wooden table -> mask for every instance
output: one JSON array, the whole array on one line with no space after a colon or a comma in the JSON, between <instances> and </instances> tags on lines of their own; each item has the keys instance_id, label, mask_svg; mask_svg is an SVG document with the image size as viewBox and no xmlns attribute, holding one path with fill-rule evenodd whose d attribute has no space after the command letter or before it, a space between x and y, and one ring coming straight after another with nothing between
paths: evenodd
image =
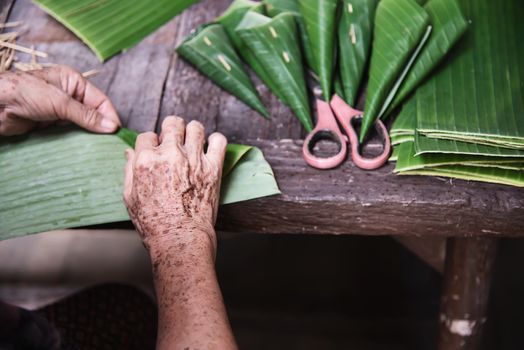
<instances>
[{"instance_id":1,"label":"wooden table","mask_svg":"<svg viewBox=\"0 0 524 350\"><path fill-rule=\"evenodd\" d=\"M174 51L177 44L195 27L212 19L227 7L231 0L203 0L147 38L134 48L101 64L90 50L71 33L27 0L2 0L0 4L1 20L23 20L29 27L19 42L49 53L49 62L67 64L81 71L98 68L103 72L91 80L110 96L126 126L141 131L156 130L165 116L177 115L201 121L209 132L219 130L232 141L256 145L261 148L274 170L283 195L226 206L220 209L219 230L248 233L335 234L392 235L438 269L443 260L444 239L447 243L441 313L440 349L475 349L480 339L482 326L485 321L491 269L495 254L497 236L520 236L524 234L524 191L512 187L427 177L403 177L393 175L391 164L375 172L361 171L348 162L336 170L318 171L306 166L301 156L303 130L294 116L254 77L261 98L271 112L271 121L266 120L230 95L224 92L179 58ZM22 61L29 61L29 57L17 54Z\"/></svg>"}]
</instances>

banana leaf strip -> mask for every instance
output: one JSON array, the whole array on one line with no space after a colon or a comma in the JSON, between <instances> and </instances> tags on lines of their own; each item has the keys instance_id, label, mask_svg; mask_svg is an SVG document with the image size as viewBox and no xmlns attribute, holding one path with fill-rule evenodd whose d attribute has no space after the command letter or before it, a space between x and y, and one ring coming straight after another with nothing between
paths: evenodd
<instances>
[{"instance_id":1,"label":"banana leaf strip","mask_svg":"<svg viewBox=\"0 0 524 350\"><path fill-rule=\"evenodd\" d=\"M496 157L476 155L454 154L447 154L439 153L416 155L414 144L413 142L405 142L398 146L399 152L395 172L402 172L451 165L458 165L484 167L493 167L512 170L522 170L524 162L524 158L506 157Z\"/></svg>"},{"instance_id":2,"label":"banana leaf strip","mask_svg":"<svg viewBox=\"0 0 524 350\"><path fill-rule=\"evenodd\" d=\"M430 0L424 7L429 16L432 27L432 34L407 76L396 96L389 110L393 110L403 102L434 69L444 58L461 37L465 34L468 26L466 21L456 0Z\"/></svg>"},{"instance_id":3,"label":"banana leaf strip","mask_svg":"<svg viewBox=\"0 0 524 350\"><path fill-rule=\"evenodd\" d=\"M267 12L270 17L274 17L284 12L291 12L295 17L296 22L300 38L302 51L305 61L310 68L314 70L314 64L313 53L309 42L309 38L306 30L304 21L300 12L299 6L297 0L265 0L263 1L266 5Z\"/></svg>"},{"instance_id":4,"label":"banana leaf strip","mask_svg":"<svg viewBox=\"0 0 524 350\"><path fill-rule=\"evenodd\" d=\"M198 0L157 0L153 1L145 0L113 0L109 1L91 0L33 0L36 4L69 29L90 47L102 62L114 55L133 46Z\"/></svg>"},{"instance_id":5,"label":"banana leaf strip","mask_svg":"<svg viewBox=\"0 0 524 350\"><path fill-rule=\"evenodd\" d=\"M71 128L53 128L32 133L21 137L7 138L0 141L0 240L51 230L78 227L130 220L122 201L123 173L125 161L124 152L134 141L134 131L123 130L117 135L98 135ZM221 204L225 204L279 193L271 168L258 148L252 147L246 152L246 147L233 145L228 147L226 166L233 167L223 179Z\"/></svg>"},{"instance_id":6,"label":"banana leaf strip","mask_svg":"<svg viewBox=\"0 0 524 350\"><path fill-rule=\"evenodd\" d=\"M494 1L488 0L459 0L460 8L471 25L459 47L446 60L446 64L425 84L417 90L417 131L428 138L443 139L446 144L445 151L462 152L463 143L479 144L504 148L524 150L524 59L524 45L520 44L524 35L524 22L521 15L524 11L524 2L517 0ZM422 151L436 151L435 144L419 141L416 147ZM449 144L447 140L457 140L457 145Z\"/></svg>"},{"instance_id":7,"label":"banana leaf strip","mask_svg":"<svg viewBox=\"0 0 524 350\"><path fill-rule=\"evenodd\" d=\"M419 175L430 176L447 177L465 180L487 182L520 187L524 187L524 171L518 170L505 169L500 167L492 166L464 165L444 165L446 166L430 167L425 167L409 170L399 172L400 175ZM402 156L400 150L397 163L400 163ZM409 146L407 143L400 145L400 147Z\"/></svg>"},{"instance_id":8,"label":"banana leaf strip","mask_svg":"<svg viewBox=\"0 0 524 350\"><path fill-rule=\"evenodd\" d=\"M249 0L235 0L230 6L230 7L215 21L223 26L237 51L241 57L253 70L269 89L275 93L279 99L285 102L285 97L278 95L279 91L274 84L259 61L254 53L244 44L242 40L236 32L236 28L248 11L254 11L258 13L264 14L264 8L263 4Z\"/></svg>"},{"instance_id":9,"label":"banana leaf strip","mask_svg":"<svg viewBox=\"0 0 524 350\"><path fill-rule=\"evenodd\" d=\"M414 0L381 0L376 11L374 37L370 68L368 88L360 138L360 142L363 142L376 119L381 117L388 108L406 75L431 34L431 28L427 12Z\"/></svg>"},{"instance_id":10,"label":"banana leaf strip","mask_svg":"<svg viewBox=\"0 0 524 350\"><path fill-rule=\"evenodd\" d=\"M338 27L338 44L339 74L343 92L344 99L349 105L354 106L367 62L369 57L371 42L374 18L378 0L342 0L341 15Z\"/></svg>"},{"instance_id":11,"label":"banana leaf strip","mask_svg":"<svg viewBox=\"0 0 524 350\"><path fill-rule=\"evenodd\" d=\"M309 44L311 48L314 62L313 69L319 78L324 98L327 102L332 98L334 69L336 45L336 33L338 0L298 0L299 7L309 39Z\"/></svg>"},{"instance_id":12,"label":"banana leaf strip","mask_svg":"<svg viewBox=\"0 0 524 350\"><path fill-rule=\"evenodd\" d=\"M302 58L299 46L297 30L293 14L286 12L272 18L253 12L247 12L242 21L237 28L237 33L256 56L279 90L278 95L283 95L286 102L307 131L312 131L311 113L306 86Z\"/></svg>"},{"instance_id":13,"label":"banana leaf strip","mask_svg":"<svg viewBox=\"0 0 524 350\"><path fill-rule=\"evenodd\" d=\"M179 54L198 69L202 73L207 76L217 84L241 100L268 119L269 115L261 101L249 77L244 69L243 65L225 31L222 25L218 24L212 24L201 27L182 42L176 49Z\"/></svg>"}]
</instances>

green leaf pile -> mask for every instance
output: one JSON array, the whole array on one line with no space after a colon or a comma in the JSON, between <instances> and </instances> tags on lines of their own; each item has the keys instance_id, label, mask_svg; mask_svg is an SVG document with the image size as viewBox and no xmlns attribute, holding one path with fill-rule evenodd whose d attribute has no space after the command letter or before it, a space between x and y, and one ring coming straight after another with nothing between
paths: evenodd
<instances>
[{"instance_id":1,"label":"green leaf pile","mask_svg":"<svg viewBox=\"0 0 524 350\"><path fill-rule=\"evenodd\" d=\"M524 24L518 15L524 11L524 3L517 0L496 1L484 0L458 0L460 7L470 24L467 33L461 42L434 75L418 89L415 95L404 107L392 130L396 136L409 133L411 137L397 147L397 165L395 171L401 174L432 175L491 182L524 187L524 60L524 48L517 44L524 34Z\"/></svg>"}]
</instances>

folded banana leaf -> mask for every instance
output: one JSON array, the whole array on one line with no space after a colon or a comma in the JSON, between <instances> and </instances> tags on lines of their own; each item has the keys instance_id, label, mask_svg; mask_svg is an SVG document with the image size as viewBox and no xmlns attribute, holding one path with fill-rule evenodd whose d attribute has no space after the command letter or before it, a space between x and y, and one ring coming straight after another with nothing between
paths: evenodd
<instances>
[{"instance_id":1,"label":"folded banana leaf","mask_svg":"<svg viewBox=\"0 0 524 350\"><path fill-rule=\"evenodd\" d=\"M520 157L496 157L476 155L456 154L444 154L440 153L416 155L414 142L405 142L398 146L399 152L395 172L401 172L452 165L474 166L481 167L492 167L511 170L523 170L524 158Z\"/></svg>"},{"instance_id":2,"label":"folded banana leaf","mask_svg":"<svg viewBox=\"0 0 524 350\"><path fill-rule=\"evenodd\" d=\"M365 108L360 137L360 142L363 142L376 119L381 117L385 113L418 55L431 34L430 20L426 11L414 0L381 0L376 11L373 47L370 66L369 80Z\"/></svg>"},{"instance_id":3,"label":"folded banana leaf","mask_svg":"<svg viewBox=\"0 0 524 350\"><path fill-rule=\"evenodd\" d=\"M445 177L467 180L489 182L520 187L524 187L524 173L521 162L519 166L511 168L505 167L499 164L482 164L456 165L441 165L437 166L429 162L430 167L419 157L415 157L411 154L413 146L408 142L400 145L398 151L397 168L394 170L401 175L419 175ZM420 162L424 164L417 164Z\"/></svg>"},{"instance_id":4,"label":"folded banana leaf","mask_svg":"<svg viewBox=\"0 0 524 350\"><path fill-rule=\"evenodd\" d=\"M299 7L309 39L309 44L312 51L314 64L313 69L318 75L324 98L327 102L331 100L333 88L333 81L336 44L336 36L337 14L338 0L298 0Z\"/></svg>"},{"instance_id":5,"label":"folded banana leaf","mask_svg":"<svg viewBox=\"0 0 524 350\"><path fill-rule=\"evenodd\" d=\"M68 128L56 128L32 133L27 136L3 139L0 143L0 224L0 240L45 231L130 220L122 201L123 172L125 161L124 150L134 143L136 134L125 130L116 135L94 135L81 130ZM271 168L265 160L260 150L253 147L246 151L246 147L231 145L228 148L226 164L231 170L224 169L225 176L223 180L221 202L225 204L279 193Z\"/></svg>"},{"instance_id":6,"label":"folded banana leaf","mask_svg":"<svg viewBox=\"0 0 524 350\"><path fill-rule=\"evenodd\" d=\"M467 29L468 25L456 0L430 0L424 6L425 11L428 13L432 27L432 32L430 37L413 66L410 70L389 109L391 111L401 104L435 68L445 57L451 50L452 48L465 33ZM385 117L389 114L386 112Z\"/></svg>"},{"instance_id":7,"label":"folded banana leaf","mask_svg":"<svg viewBox=\"0 0 524 350\"><path fill-rule=\"evenodd\" d=\"M341 14L338 26L338 40L339 76L344 98L349 105L354 106L356 101L357 95L368 59L370 50L374 18L378 0L342 0L341 5ZM339 88L335 88L338 94Z\"/></svg>"},{"instance_id":8,"label":"folded banana leaf","mask_svg":"<svg viewBox=\"0 0 524 350\"><path fill-rule=\"evenodd\" d=\"M524 150L524 59L524 47L521 43L524 36L524 22L521 17L524 12L524 2L517 0L494 1L488 0L459 0L460 7L471 25L459 47L430 81L419 88L416 95L417 102L417 131L428 138L445 139L446 147L440 147L441 140L437 141L438 147L427 142L417 142L417 148L425 152L451 151L462 152L463 145L451 145L446 140Z\"/></svg>"},{"instance_id":9,"label":"folded banana leaf","mask_svg":"<svg viewBox=\"0 0 524 350\"><path fill-rule=\"evenodd\" d=\"M178 53L197 68L201 72L227 91L237 97L251 107L267 118L269 115L261 101L249 77L245 71L243 65L225 31L222 25L218 24L209 24L198 29L181 43L176 49Z\"/></svg>"},{"instance_id":10,"label":"folded banana leaf","mask_svg":"<svg viewBox=\"0 0 524 350\"><path fill-rule=\"evenodd\" d=\"M291 12L295 17L296 22L300 38L301 44L302 52L304 56L304 60L311 69L315 69L314 64L313 53L309 41L303 18L302 17L297 0L262 0L266 5L267 12L270 17L274 17L284 12Z\"/></svg>"},{"instance_id":11,"label":"folded banana leaf","mask_svg":"<svg viewBox=\"0 0 524 350\"><path fill-rule=\"evenodd\" d=\"M242 40L236 32L236 28L248 11L254 11L258 13L264 14L264 5L258 2L247 0L235 0L230 6L230 7L215 21L223 26L235 48L243 60L247 63L270 90L274 92L279 99L285 102L285 98L281 95L273 82L268 75L263 67L258 60L256 55L244 44Z\"/></svg>"},{"instance_id":12,"label":"folded banana leaf","mask_svg":"<svg viewBox=\"0 0 524 350\"><path fill-rule=\"evenodd\" d=\"M304 68L300 51L297 30L293 14L286 12L272 18L253 12L247 12L242 21L237 27L237 33L243 41L257 57L272 81L276 84L279 93L285 97L285 101L291 108L306 130L311 132L312 128L311 114L304 74Z\"/></svg>"},{"instance_id":13,"label":"folded banana leaf","mask_svg":"<svg viewBox=\"0 0 524 350\"><path fill-rule=\"evenodd\" d=\"M153 1L145 0L113 0L109 1L91 0L32 0L40 7L73 32L91 48L100 60L104 61L110 57L124 50L131 48L141 40L198 0L157 0Z\"/></svg>"}]
</instances>

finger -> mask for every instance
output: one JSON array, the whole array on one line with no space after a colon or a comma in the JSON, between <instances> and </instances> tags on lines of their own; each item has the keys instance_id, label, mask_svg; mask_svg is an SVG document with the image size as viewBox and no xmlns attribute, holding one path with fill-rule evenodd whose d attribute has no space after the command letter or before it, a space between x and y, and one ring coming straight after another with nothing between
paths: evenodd
<instances>
[{"instance_id":1,"label":"finger","mask_svg":"<svg viewBox=\"0 0 524 350\"><path fill-rule=\"evenodd\" d=\"M90 108L94 109L104 117L112 121L120 127L120 121L115 108L107 96L100 90L81 75L81 74L70 67L61 65L51 67L40 70L31 71L31 74L42 79L65 92L68 95Z\"/></svg>"},{"instance_id":2,"label":"finger","mask_svg":"<svg viewBox=\"0 0 524 350\"><path fill-rule=\"evenodd\" d=\"M164 119L162 124L162 128L160 136L160 141L162 145L169 147L173 147L176 145L182 146L184 142L185 134L185 123L184 119L179 117L173 116L169 116Z\"/></svg>"},{"instance_id":3,"label":"finger","mask_svg":"<svg viewBox=\"0 0 524 350\"><path fill-rule=\"evenodd\" d=\"M124 197L124 201L128 206L131 202L131 197L133 182L133 170L135 155L135 151L131 149L126 149L125 153L127 160L125 167L124 178L124 191L123 195Z\"/></svg>"},{"instance_id":4,"label":"finger","mask_svg":"<svg viewBox=\"0 0 524 350\"><path fill-rule=\"evenodd\" d=\"M209 159L215 162L221 172L226 152L227 144L227 140L223 134L219 133L213 133L208 139L208 149L206 155Z\"/></svg>"},{"instance_id":5,"label":"finger","mask_svg":"<svg viewBox=\"0 0 524 350\"><path fill-rule=\"evenodd\" d=\"M9 136L20 135L26 133L34 128L37 124L33 121L26 119L15 117L3 115L4 116L0 116L0 135L5 136Z\"/></svg>"},{"instance_id":6,"label":"finger","mask_svg":"<svg viewBox=\"0 0 524 350\"><path fill-rule=\"evenodd\" d=\"M61 91L55 95L51 95L51 98L56 98L50 102L53 104L53 109L56 113L58 118L68 120L90 131L102 133L113 133L118 129L119 125L113 119L107 118L100 114L96 109L90 108L66 95ZM55 96L59 94L65 95L61 97Z\"/></svg>"},{"instance_id":7,"label":"finger","mask_svg":"<svg viewBox=\"0 0 524 350\"><path fill-rule=\"evenodd\" d=\"M137 154L147 149L153 149L153 148L158 146L158 138L156 134L152 132L147 132L145 133L139 134L136 140L135 147L135 151Z\"/></svg>"},{"instance_id":8,"label":"finger","mask_svg":"<svg viewBox=\"0 0 524 350\"><path fill-rule=\"evenodd\" d=\"M203 155L203 149L205 141L205 130L203 126L200 122L196 121L191 121L186 128L185 142L184 147L188 156L189 161L191 165L195 165L199 163L202 155Z\"/></svg>"}]
</instances>

